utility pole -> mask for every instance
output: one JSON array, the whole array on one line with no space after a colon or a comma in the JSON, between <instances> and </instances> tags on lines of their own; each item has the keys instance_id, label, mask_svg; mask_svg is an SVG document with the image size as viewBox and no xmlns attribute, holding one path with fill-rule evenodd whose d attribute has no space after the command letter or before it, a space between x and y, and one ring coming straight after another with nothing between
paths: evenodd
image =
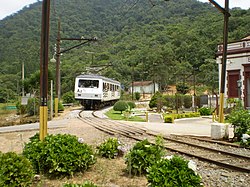
<instances>
[{"instance_id":1,"label":"utility pole","mask_svg":"<svg viewBox=\"0 0 250 187\"><path fill-rule=\"evenodd\" d=\"M55 117L58 117L58 107L60 95L60 86L59 88L60 82L60 42L61 38L60 33L60 19L59 17L58 24L58 31L57 35L56 52L56 86L55 103Z\"/></svg>"},{"instance_id":2,"label":"utility pole","mask_svg":"<svg viewBox=\"0 0 250 187\"><path fill-rule=\"evenodd\" d=\"M220 90L220 96L219 115L219 122L222 123L224 122L224 97L225 89L226 71L227 51L228 35L228 21L230 16L231 16L229 12L229 0L225 0L225 8L222 8L218 3L213 0L209 0L218 10L224 14L224 20L223 39L223 53L221 71Z\"/></svg>"},{"instance_id":3,"label":"utility pole","mask_svg":"<svg viewBox=\"0 0 250 187\"><path fill-rule=\"evenodd\" d=\"M47 104L48 84L48 63L49 33L49 28L50 8L50 0L43 0L42 9L42 17L41 34L41 38L40 59L40 135L40 140L44 140L44 139L47 134L48 107Z\"/></svg>"},{"instance_id":4,"label":"utility pole","mask_svg":"<svg viewBox=\"0 0 250 187\"><path fill-rule=\"evenodd\" d=\"M61 28L60 19L59 18L58 22L57 42L56 43L56 61L55 59L52 59L53 61L55 60L56 64L56 93L54 101L55 101L55 117L58 117L58 107L61 94L60 90L61 85L60 66L60 55L63 53L67 52L71 50L87 43L91 41L97 41L97 39L96 37L88 39L82 38L61 38L60 32ZM61 51L60 46L61 39L62 40L79 41L85 41L81 43L64 50ZM92 58L93 60L93 57Z\"/></svg>"},{"instance_id":5,"label":"utility pole","mask_svg":"<svg viewBox=\"0 0 250 187\"><path fill-rule=\"evenodd\" d=\"M22 63L22 96L23 98L25 94L24 93L24 60Z\"/></svg>"}]
</instances>

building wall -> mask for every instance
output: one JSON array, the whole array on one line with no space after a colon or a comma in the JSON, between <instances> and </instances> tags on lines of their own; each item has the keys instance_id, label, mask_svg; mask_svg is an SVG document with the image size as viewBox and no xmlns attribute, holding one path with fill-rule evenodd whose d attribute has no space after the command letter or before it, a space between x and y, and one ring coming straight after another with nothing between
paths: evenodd
<instances>
[{"instance_id":1,"label":"building wall","mask_svg":"<svg viewBox=\"0 0 250 187\"><path fill-rule=\"evenodd\" d=\"M239 71L239 79L241 83L240 92L240 97L245 105L244 101L246 98L246 83L244 71L244 65L250 64L250 52L246 51L247 50L245 49L250 47L250 41L242 41L240 42L232 43L228 45L228 51L226 69L226 73L225 92L225 100L224 102L225 106L223 107L226 107L226 100L228 99L228 95L230 91L230 84L233 84L228 82L229 80L229 74L233 72L234 71ZM217 57L216 61L219 66L219 89L221 85L221 80L222 54ZM240 50L234 53L229 51L238 50L236 49ZM239 51L242 50L242 52ZM234 78L233 79L235 82Z\"/></svg>"},{"instance_id":2,"label":"building wall","mask_svg":"<svg viewBox=\"0 0 250 187\"><path fill-rule=\"evenodd\" d=\"M151 85L139 86L134 86L133 90L134 94L136 92L138 92L142 94L144 93L149 94L153 94L154 92L154 84L149 84ZM159 91L159 87L157 83L155 83L155 92ZM132 87L130 87L130 92L132 92Z\"/></svg>"}]
</instances>

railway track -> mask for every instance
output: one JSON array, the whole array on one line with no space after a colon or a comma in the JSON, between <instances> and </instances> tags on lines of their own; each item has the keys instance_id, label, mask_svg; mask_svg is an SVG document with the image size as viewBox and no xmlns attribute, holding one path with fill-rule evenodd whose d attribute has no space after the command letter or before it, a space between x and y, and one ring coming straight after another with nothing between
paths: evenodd
<instances>
[{"instance_id":1,"label":"railway track","mask_svg":"<svg viewBox=\"0 0 250 187\"><path fill-rule=\"evenodd\" d=\"M224 168L242 172L250 173L250 151L247 149L243 149L228 143L218 143L218 141L205 141L200 138L180 136L163 136L164 142L164 147L168 150L182 154L199 159L199 160L209 162ZM87 115L83 115L83 112L80 112L79 117L80 120L102 131L111 135L121 135L135 140L140 141L146 138L153 143L154 138L160 134L155 132L150 132L145 129L136 127L132 125L124 124L124 123L111 120L98 118L95 116L89 114ZM238 153L243 151L244 154Z\"/></svg>"}]
</instances>

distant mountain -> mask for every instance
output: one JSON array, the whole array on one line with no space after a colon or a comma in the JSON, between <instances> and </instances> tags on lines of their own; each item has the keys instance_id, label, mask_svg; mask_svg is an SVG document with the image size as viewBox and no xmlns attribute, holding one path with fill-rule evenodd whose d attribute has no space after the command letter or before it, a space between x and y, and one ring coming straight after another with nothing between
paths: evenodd
<instances>
[{"instance_id":1,"label":"distant mountain","mask_svg":"<svg viewBox=\"0 0 250 187\"><path fill-rule=\"evenodd\" d=\"M217 44L222 42L223 26L223 16L218 10L207 3L202 3L196 0L171 0L167 2L163 0L69 0L58 0L56 1L51 1L50 46L50 59L53 55L57 32L57 23L59 16L61 21L61 36L65 38L74 37L83 37L90 38L94 36L98 38L98 43L90 43L66 53L61 58L62 62L61 66L62 88L63 93L73 89L73 82L76 75L84 71L87 66L112 64L113 68L106 68L100 73L119 80L126 86L133 80L150 80L154 79L159 82L164 88L164 85L183 81L183 74L192 74L193 68L197 68L214 58ZM23 61L25 65L25 76L28 78L32 74L39 69L41 14L42 2L38 1L15 14L0 21L0 63L1 67L0 74L0 83L2 78L7 75L18 75L14 78L16 82L20 81L21 73L21 65ZM229 41L237 40L249 35L250 25L248 22L250 19L250 10L232 9L231 13L229 29ZM79 43L70 41L62 41L61 47L65 49ZM4 90L8 89L17 92L19 88L15 88L5 85ZM52 72L54 72L55 65L50 62L49 67ZM95 52L93 53L86 53L85 51Z\"/></svg>"}]
</instances>

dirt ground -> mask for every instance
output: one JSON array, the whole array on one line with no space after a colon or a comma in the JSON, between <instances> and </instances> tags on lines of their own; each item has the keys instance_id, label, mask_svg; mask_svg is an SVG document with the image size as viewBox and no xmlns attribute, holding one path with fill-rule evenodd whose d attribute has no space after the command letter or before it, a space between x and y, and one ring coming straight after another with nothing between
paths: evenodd
<instances>
[{"instance_id":1,"label":"dirt ground","mask_svg":"<svg viewBox=\"0 0 250 187\"><path fill-rule=\"evenodd\" d=\"M91 181L99 186L121 187L123 186L130 187L128 186L139 187L147 186L147 181L145 177L135 177L131 178L125 171L126 167L124 159L122 157L120 158L110 160L101 158L97 158L97 163L85 173L79 173L72 178L66 178L58 180L51 180L46 178L42 176L40 182L33 186L46 187L61 187L65 183L71 182L80 184L87 180ZM109 136L75 118L68 120L67 118L68 123L65 128L48 129L48 134L55 134L59 133L64 134L71 134L83 138L85 142L95 147L101 143L109 137ZM13 152L22 153L25 143L29 141L29 138L38 133L38 130L34 130L30 131L15 132L5 133L0 133L0 151L4 153L7 152ZM79 107L70 108L66 108L64 112L60 113L58 117L52 120L65 120L67 116L72 110L79 109Z\"/></svg>"}]
</instances>

